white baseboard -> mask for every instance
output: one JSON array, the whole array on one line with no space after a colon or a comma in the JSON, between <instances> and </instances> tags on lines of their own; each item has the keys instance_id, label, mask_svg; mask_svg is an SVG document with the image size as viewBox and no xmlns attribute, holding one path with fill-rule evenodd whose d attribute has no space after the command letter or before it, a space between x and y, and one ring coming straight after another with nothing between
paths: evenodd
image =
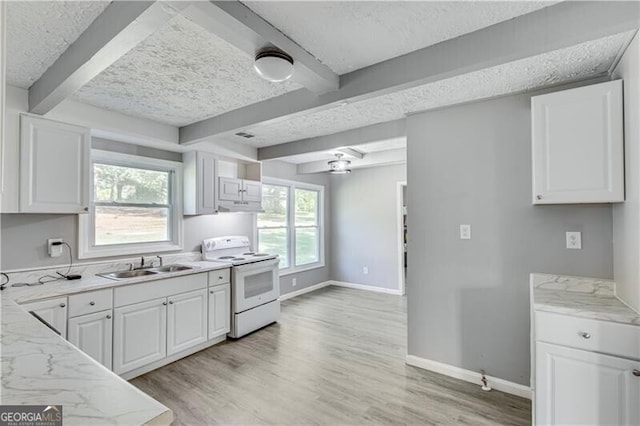
<instances>
[{"instance_id":1,"label":"white baseboard","mask_svg":"<svg viewBox=\"0 0 640 426\"><path fill-rule=\"evenodd\" d=\"M331 281L326 281L308 287L281 295L279 298L280 302L300 295L314 291L327 286L331 285Z\"/></svg>"},{"instance_id":2,"label":"white baseboard","mask_svg":"<svg viewBox=\"0 0 640 426\"><path fill-rule=\"evenodd\" d=\"M406 355L406 363L410 365L462 380L472 383L477 384L480 389L481 383L481 373L472 371L446 364L411 355ZM497 390L525 398L532 399L532 392L529 387L502 379L486 375L490 387Z\"/></svg>"},{"instance_id":3,"label":"white baseboard","mask_svg":"<svg viewBox=\"0 0 640 426\"><path fill-rule=\"evenodd\" d=\"M401 290L397 289L392 289L373 286L353 283L337 281L333 281L329 281L331 285L355 289L370 291L389 294L397 295L401 295Z\"/></svg>"}]
</instances>

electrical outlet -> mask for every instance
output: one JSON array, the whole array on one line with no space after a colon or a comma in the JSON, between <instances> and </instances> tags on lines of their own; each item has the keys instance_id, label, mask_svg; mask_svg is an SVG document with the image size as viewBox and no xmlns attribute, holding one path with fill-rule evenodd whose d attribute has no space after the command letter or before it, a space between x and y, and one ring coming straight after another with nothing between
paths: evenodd
<instances>
[{"instance_id":1,"label":"electrical outlet","mask_svg":"<svg viewBox=\"0 0 640 426\"><path fill-rule=\"evenodd\" d=\"M60 257L62 254L62 245L53 245L53 243L58 242L63 242L63 238L51 238L47 240L48 253L50 257Z\"/></svg>"},{"instance_id":2,"label":"electrical outlet","mask_svg":"<svg viewBox=\"0 0 640 426\"><path fill-rule=\"evenodd\" d=\"M566 248L569 249L582 249L581 234L581 232L566 232Z\"/></svg>"},{"instance_id":3,"label":"electrical outlet","mask_svg":"<svg viewBox=\"0 0 640 426\"><path fill-rule=\"evenodd\" d=\"M362 270L364 275L366 275L370 272L369 271L368 267L364 266Z\"/></svg>"},{"instance_id":4,"label":"electrical outlet","mask_svg":"<svg viewBox=\"0 0 640 426\"><path fill-rule=\"evenodd\" d=\"M471 238L471 225L467 224L461 224L460 227L460 239L465 240L470 240Z\"/></svg>"},{"instance_id":5,"label":"electrical outlet","mask_svg":"<svg viewBox=\"0 0 640 426\"><path fill-rule=\"evenodd\" d=\"M296 278L292 278L292 285L293 287L297 286L297 280Z\"/></svg>"}]
</instances>

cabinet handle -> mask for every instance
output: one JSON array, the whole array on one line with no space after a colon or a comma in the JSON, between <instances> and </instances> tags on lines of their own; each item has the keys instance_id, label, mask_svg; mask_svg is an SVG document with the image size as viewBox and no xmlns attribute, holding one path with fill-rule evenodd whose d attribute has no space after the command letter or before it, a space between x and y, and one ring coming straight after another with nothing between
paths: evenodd
<instances>
[{"instance_id":1,"label":"cabinet handle","mask_svg":"<svg viewBox=\"0 0 640 426\"><path fill-rule=\"evenodd\" d=\"M84 207L84 211L89 211L89 208L88 207Z\"/></svg>"},{"instance_id":2,"label":"cabinet handle","mask_svg":"<svg viewBox=\"0 0 640 426\"><path fill-rule=\"evenodd\" d=\"M590 333L586 332L580 332L579 334L582 338L586 339L590 339L591 337Z\"/></svg>"},{"instance_id":3,"label":"cabinet handle","mask_svg":"<svg viewBox=\"0 0 640 426\"><path fill-rule=\"evenodd\" d=\"M214 294L214 291L210 291L210 294Z\"/></svg>"},{"instance_id":4,"label":"cabinet handle","mask_svg":"<svg viewBox=\"0 0 640 426\"><path fill-rule=\"evenodd\" d=\"M107 319L111 319L112 317L109 313L106 317Z\"/></svg>"},{"instance_id":5,"label":"cabinet handle","mask_svg":"<svg viewBox=\"0 0 640 426\"><path fill-rule=\"evenodd\" d=\"M60 306L62 308L63 308L67 305L64 303L60 303L59 307Z\"/></svg>"},{"instance_id":6,"label":"cabinet handle","mask_svg":"<svg viewBox=\"0 0 640 426\"><path fill-rule=\"evenodd\" d=\"M92 301L88 303L90 304L89 305L93 306L96 304L94 303L96 302Z\"/></svg>"},{"instance_id":7,"label":"cabinet handle","mask_svg":"<svg viewBox=\"0 0 640 426\"><path fill-rule=\"evenodd\" d=\"M167 304L167 302L163 302L163 305L166 306Z\"/></svg>"},{"instance_id":8,"label":"cabinet handle","mask_svg":"<svg viewBox=\"0 0 640 426\"><path fill-rule=\"evenodd\" d=\"M219 276L218 279L221 280L223 279L223 276Z\"/></svg>"},{"instance_id":9,"label":"cabinet handle","mask_svg":"<svg viewBox=\"0 0 640 426\"><path fill-rule=\"evenodd\" d=\"M634 376L639 377L640 377L640 370L636 369L634 369L632 373Z\"/></svg>"},{"instance_id":10,"label":"cabinet handle","mask_svg":"<svg viewBox=\"0 0 640 426\"><path fill-rule=\"evenodd\" d=\"M169 301L169 304L173 304L174 302L173 301Z\"/></svg>"},{"instance_id":11,"label":"cabinet handle","mask_svg":"<svg viewBox=\"0 0 640 426\"><path fill-rule=\"evenodd\" d=\"M541 195L537 195L536 198L537 200L541 200L542 198L542 196Z\"/></svg>"}]
</instances>

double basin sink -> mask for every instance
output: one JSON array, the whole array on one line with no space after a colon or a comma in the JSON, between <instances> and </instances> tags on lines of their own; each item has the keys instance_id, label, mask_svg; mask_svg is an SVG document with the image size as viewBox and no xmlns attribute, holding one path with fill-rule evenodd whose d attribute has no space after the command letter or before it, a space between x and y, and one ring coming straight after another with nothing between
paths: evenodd
<instances>
[{"instance_id":1,"label":"double basin sink","mask_svg":"<svg viewBox=\"0 0 640 426\"><path fill-rule=\"evenodd\" d=\"M144 276L161 274L182 271L196 269L193 267L182 265L168 265L166 266L157 267L142 269L131 270L123 271L119 271L108 273L96 274L102 277L116 280L120 280Z\"/></svg>"}]
</instances>

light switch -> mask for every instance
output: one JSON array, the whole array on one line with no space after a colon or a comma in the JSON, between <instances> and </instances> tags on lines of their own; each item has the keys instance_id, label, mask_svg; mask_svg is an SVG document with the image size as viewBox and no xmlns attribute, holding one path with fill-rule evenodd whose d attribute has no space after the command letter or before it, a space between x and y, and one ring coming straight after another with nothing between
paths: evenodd
<instances>
[{"instance_id":1,"label":"light switch","mask_svg":"<svg viewBox=\"0 0 640 426\"><path fill-rule=\"evenodd\" d=\"M566 232L566 248L569 249L582 249L581 236L581 232Z\"/></svg>"},{"instance_id":2,"label":"light switch","mask_svg":"<svg viewBox=\"0 0 640 426\"><path fill-rule=\"evenodd\" d=\"M466 240L470 240L471 238L471 225L467 224L461 224L460 227L460 239Z\"/></svg>"}]
</instances>

